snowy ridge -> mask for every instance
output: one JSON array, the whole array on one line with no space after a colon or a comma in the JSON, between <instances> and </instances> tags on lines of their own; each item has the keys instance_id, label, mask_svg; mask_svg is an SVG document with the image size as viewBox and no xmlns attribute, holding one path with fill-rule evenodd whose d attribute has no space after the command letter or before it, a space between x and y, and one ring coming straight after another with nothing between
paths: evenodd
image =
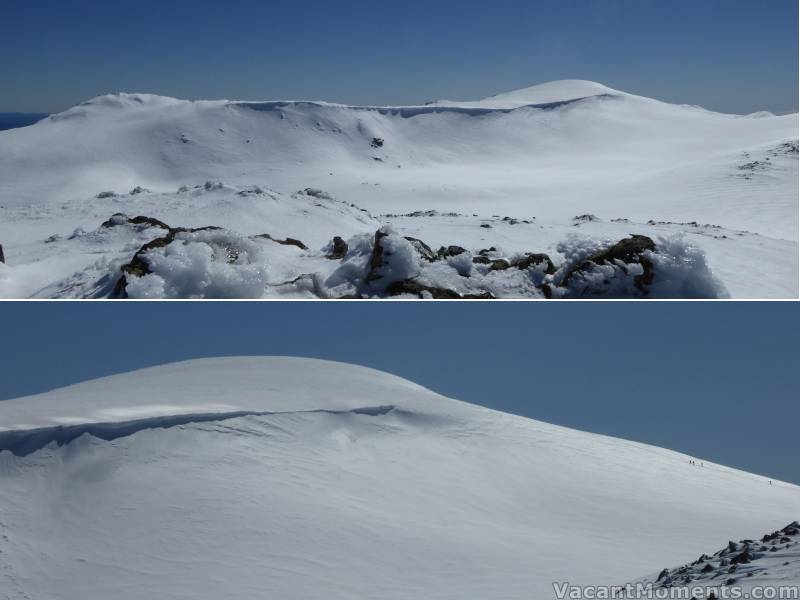
<instances>
[{"instance_id":1,"label":"snowy ridge","mask_svg":"<svg viewBox=\"0 0 800 600\"><path fill-rule=\"evenodd\" d=\"M701 548L790 521L800 502L800 487L709 463L694 468L686 455L642 444L567 429L448 399L400 378L351 365L295 358L222 358L172 364L109 377L30 397L0 402L0 424L21 440L42 428L71 434L26 452L0 452L0 597L18 598L138 600L143 597L246 600L266 595L289 600L321 596L334 600L358 598L498 598L544 600L553 596L552 581L610 586L683 559L687 547Z\"/></svg>"},{"instance_id":2,"label":"snowy ridge","mask_svg":"<svg viewBox=\"0 0 800 600\"><path fill-rule=\"evenodd\" d=\"M421 399L433 396L442 402L468 406L439 396L406 380L363 367L320 360L283 357L237 357L229 358L199 359L124 373L77 384L42 394L0 402L0 432L45 429L61 426L119 423L176 416L206 415L259 414L324 410L329 412L370 411L365 407L386 406L376 400L393 398L392 408L419 408ZM332 378L338 383L335 395L316 392L325 387ZM112 396L107 393L110 387L116 391Z\"/></svg>"}]
</instances>

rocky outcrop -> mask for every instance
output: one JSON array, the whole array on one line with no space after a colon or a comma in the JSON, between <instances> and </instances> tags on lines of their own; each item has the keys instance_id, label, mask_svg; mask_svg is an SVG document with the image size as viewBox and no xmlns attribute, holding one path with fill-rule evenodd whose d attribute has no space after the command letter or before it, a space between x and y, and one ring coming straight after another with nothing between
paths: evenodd
<instances>
[{"instance_id":1,"label":"rocky outcrop","mask_svg":"<svg viewBox=\"0 0 800 600\"><path fill-rule=\"evenodd\" d=\"M453 290L426 285L413 280L404 280L406 281L396 282L387 287L386 291L388 296L411 295L415 295L421 299L431 298L434 299L494 299L494 296L488 292L482 292L475 294L460 294Z\"/></svg>"},{"instance_id":2,"label":"rocky outcrop","mask_svg":"<svg viewBox=\"0 0 800 600\"><path fill-rule=\"evenodd\" d=\"M641 235L632 235L632 236L595 253L569 270L563 278L560 285L564 287L569 286L571 279L581 274L592 270L594 266L607 264L618 265L618 261L625 264L639 263L643 269L643 273L634 277L634 286L645 294L654 277L653 263L645 256L646 251L655 252L657 247L651 238Z\"/></svg>"},{"instance_id":3,"label":"rocky outcrop","mask_svg":"<svg viewBox=\"0 0 800 600\"><path fill-rule=\"evenodd\" d=\"M472 258L473 264L489 265L489 271L501 271L509 269L513 267L521 270L525 270L543 265L544 267L543 272L547 275L551 275L555 274L557 270L554 264L548 255L544 253L526 253L521 257L510 260L505 258L492 258L488 255L496 250L493 248L489 250L481 250L480 253Z\"/></svg>"},{"instance_id":4,"label":"rocky outcrop","mask_svg":"<svg viewBox=\"0 0 800 600\"><path fill-rule=\"evenodd\" d=\"M748 539L737 542L731 541L723 548L711 555L703 554L696 561L671 569L662 569L654 580L655 587L672 587L679 584L706 585L716 585L721 581L727 586L734 585L740 578L763 574L767 571L767 563L760 560L768 554L782 551L786 552L787 558L796 558L794 547L800 543L800 529L795 522L781 530L768 534L761 538L762 542L771 544L770 548ZM779 539L786 534L788 546Z\"/></svg>"},{"instance_id":5,"label":"rocky outcrop","mask_svg":"<svg viewBox=\"0 0 800 600\"><path fill-rule=\"evenodd\" d=\"M128 298L126 290L129 277L141 277L150 273L150 267L144 256L149 252L156 249L163 248L175 241L177 235L181 233L192 233L202 231L220 230L223 228L212 226L197 228L171 228L167 227L168 231L166 235L155 239L143 245L134 255L130 262L121 267L122 274L116 283L110 297L120 299ZM228 257L228 262L234 262L238 256L238 251L234 248L226 249Z\"/></svg>"}]
</instances>

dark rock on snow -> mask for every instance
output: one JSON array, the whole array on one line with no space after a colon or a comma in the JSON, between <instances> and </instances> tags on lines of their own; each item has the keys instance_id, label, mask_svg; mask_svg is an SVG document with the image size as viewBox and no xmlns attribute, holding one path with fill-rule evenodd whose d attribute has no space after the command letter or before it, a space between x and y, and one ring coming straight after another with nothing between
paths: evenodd
<instances>
[{"instance_id":1,"label":"dark rock on snow","mask_svg":"<svg viewBox=\"0 0 800 600\"><path fill-rule=\"evenodd\" d=\"M345 257L348 251L348 244L341 237L337 236L332 239L331 245L331 251L325 257L332 260L339 260Z\"/></svg>"},{"instance_id":2,"label":"dark rock on snow","mask_svg":"<svg viewBox=\"0 0 800 600\"><path fill-rule=\"evenodd\" d=\"M646 236L638 235L633 235L628 238L620 241L608 248L597 252L584 261L573 267L563 278L561 285L566 286L572 277L583 272L591 269L593 265L614 264L616 260L627 264L636 263L641 264L644 271L641 275L637 275L634 280L634 284L641 292L646 292L648 286L652 283L654 275L652 262L643 254L647 251L656 251L656 246L652 239Z\"/></svg>"}]
</instances>

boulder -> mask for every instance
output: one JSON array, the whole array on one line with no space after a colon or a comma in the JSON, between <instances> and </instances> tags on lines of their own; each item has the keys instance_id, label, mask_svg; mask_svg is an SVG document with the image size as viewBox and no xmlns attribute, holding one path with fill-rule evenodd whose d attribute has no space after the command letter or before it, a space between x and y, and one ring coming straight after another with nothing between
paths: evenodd
<instances>
[{"instance_id":1,"label":"boulder","mask_svg":"<svg viewBox=\"0 0 800 600\"><path fill-rule=\"evenodd\" d=\"M467 251L463 247L452 245L446 247L440 247L436 254L440 258L445 258L462 254Z\"/></svg>"},{"instance_id":2,"label":"boulder","mask_svg":"<svg viewBox=\"0 0 800 600\"><path fill-rule=\"evenodd\" d=\"M527 269L533 266L541 265L545 265L545 273L551 275L556 273L556 269L552 261L548 255L543 253L526 253L524 257L513 262L512 265L521 270Z\"/></svg>"},{"instance_id":3,"label":"boulder","mask_svg":"<svg viewBox=\"0 0 800 600\"><path fill-rule=\"evenodd\" d=\"M433 262L437 260L437 256L430 247L421 240L416 238L410 237L405 237L406 240L409 241L421 257L429 262Z\"/></svg>"},{"instance_id":4,"label":"boulder","mask_svg":"<svg viewBox=\"0 0 800 600\"><path fill-rule=\"evenodd\" d=\"M511 267L511 263L505 259L496 259L491 262L490 270L492 271L505 270Z\"/></svg>"},{"instance_id":5,"label":"boulder","mask_svg":"<svg viewBox=\"0 0 800 600\"><path fill-rule=\"evenodd\" d=\"M325 257L332 260L339 260L345 257L348 251L348 245L343 238L337 236L333 238L330 246L331 250Z\"/></svg>"}]
</instances>

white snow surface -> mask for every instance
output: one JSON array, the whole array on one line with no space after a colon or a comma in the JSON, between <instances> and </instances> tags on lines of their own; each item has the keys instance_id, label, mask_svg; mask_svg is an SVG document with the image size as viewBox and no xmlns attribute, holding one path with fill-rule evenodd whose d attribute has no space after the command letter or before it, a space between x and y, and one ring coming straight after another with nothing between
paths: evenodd
<instances>
[{"instance_id":1,"label":"white snow surface","mask_svg":"<svg viewBox=\"0 0 800 600\"><path fill-rule=\"evenodd\" d=\"M372 234L383 224L431 244L457 244L472 252L499 245L507 252L555 252L574 231L591 240L619 240L630 234L683 236L686 246L701 250L709 268L732 297L798 297L798 115L725 115L692 106L675 105L614 90L590 81L553 82L475 102L442 101L423 106L365 107L306 101L241 102L180 100L144 94L114 94L94 99L28 127L0 132L0 238L8 264L0 269L0 297L92 297L134 252L140 239L88 239L72 233L92 232L115 212L160 218L172 227L220 226L238 235L267 234L301 239L315 257L333 237ZM305 274L323 280L330 271L272 247L259 260L263 297L319 296L320 287L272 289L269 265L277 263L288 281ZM146 285L148 293L169 295L170 289L199 297L210 297L203 285L174 286ZM536 297L532 286L508 285L504 297ZM235 279L223 297L254 289ZM500 221L504 216L524 223L513 232ZM574 217L589 214L598 218L575 227ZM397 215L438 214L409 220ZM308 189L323 193L314 197L296 193Z\"/></svg>"},{"instance_id":2,"label":"white snow surface","mask_svg":"<svg viewBox=\"0 0 800 600\"><path fill-rule=\"evenodd\" d=\"M586 585L617 584L681 561L726 539L739 539L792 522L800 504L800 488L705 461L703 468L690 465L686 455L638 443L576 431L449 399L397 377L361 367L309 359L260 357L193 360L114 376L0 404L0 543L0 599L244 599L461 598L552 599L554 580Z\"/></svg>"}]
</instances>

